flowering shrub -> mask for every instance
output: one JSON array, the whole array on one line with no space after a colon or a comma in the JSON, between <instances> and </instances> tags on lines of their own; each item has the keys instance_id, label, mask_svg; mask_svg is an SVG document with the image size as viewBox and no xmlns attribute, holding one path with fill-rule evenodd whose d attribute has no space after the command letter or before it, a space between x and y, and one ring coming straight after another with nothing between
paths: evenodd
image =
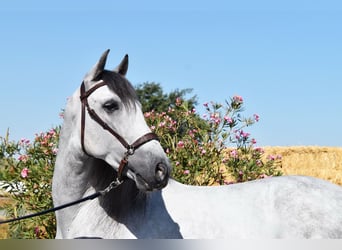
<instances>
[{"instance_id":1,"label":"flowering shrub","mask_svg":"<svg viewBox=\"0 0 342 250\"><path fill-rule=\"evenodd\" d=\"M6 210L9 218L18 217L30 213L44 210L53 207L51 193L51 185L57 147L60 127L57 127L44 133L37 134L32 144L28 139L22 139L18 142L9 141L8 132L5 138L0 137L0 178L5 183L4 187L13 199L13 203L7 205ZM55 215L53 213L10 224L10 238L53 238L55 235Z\"/></svg>"},{"instance_id":2,"label":"flowering shrub","mask_svg":"<svg viewBox=\"0 0 342 250\"><path fill-rule=\"evenodd\" d=\"M152 130L160 137L162 146L163 146L173 165L173 177L182 183L194 185L207 185L228 184L238 182L242 182L262 178L281 175L279 168L281 165L281 157L277 156L271 156L268 158L263 157L264 152L261 148L255 147L256 140L244 129L259 121L260 117L255 113L252 118L243 118L241 114L243 110L243 98L240 96L234 96L230 101L226 101L225 106L213 102L204 104L205 111L201 120L194 109L189 109L187 103L178 98L175 104L170 107L167 112L158 113L153 111L145 113L145 117Z\"/></svg>"}]
</instances>

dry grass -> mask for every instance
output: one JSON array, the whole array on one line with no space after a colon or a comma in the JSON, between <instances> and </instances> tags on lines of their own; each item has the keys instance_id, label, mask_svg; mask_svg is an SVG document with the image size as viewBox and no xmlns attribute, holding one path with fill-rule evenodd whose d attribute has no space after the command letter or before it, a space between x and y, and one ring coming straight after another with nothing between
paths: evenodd
<instances>
[{"instance_id":1,"label":"dry grass","mask_svg":"<svg viewBox=\"0 0 342 250\"><path fill-rule=\"evenodd\" d=\"M6 224L2 225L0 225L0 239L7 239L8 237L8 225ZM8 204L9 200L8 198L0 197L0 210L4 205ZM0 216L0 219L5 219L4 217Z\"/></svg>"},{"instance_id":2,"label":"dry grass","mask_svg":"<svg viewBox=\"0 0 342 250\"><path fill-rule=\"evenodd\" d=\"M7 239L8 237L8 225L1 225L0 228L0 239ZM4 219L2 218L0 217L0 219Z\"/></svg>"},{"instance_id":3,"label":"dry grass","mask_svg":"<svg viewBox=\"0 0 342 250\"><path fill-rule=\"evenodd\" d=\"M285 175L304 175L308 176L317 177L334 183L342 186L342 147L329 147L307 146L294 146L292 147L265 147L265 155L273 154L274 155L282 155L283 169L282 169Z\"/></svg>"}]
</instances>

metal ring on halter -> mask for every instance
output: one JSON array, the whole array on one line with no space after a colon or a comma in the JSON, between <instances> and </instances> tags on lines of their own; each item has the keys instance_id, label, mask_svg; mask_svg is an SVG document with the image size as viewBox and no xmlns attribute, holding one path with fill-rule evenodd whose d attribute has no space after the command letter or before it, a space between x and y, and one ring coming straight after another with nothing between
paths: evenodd
<instances>
[{"instance_id":1,"label":"metal ring on halter","mask_svg":"<svg viewBox=\"0 0 342 250\"><path fill-rule=\"evenodd\" d=\"M108 187L103 190L99 191L101 195L104 195L110 192L111 190L116 188L123 183L123 180L119 180L119 178L117 178L117 179L111 182L108 186Z\"/></svg>"},{"instance_id":2,"label":"metal ring on halter","mask_svg":"<svg viewBox=\"0 0 342 250\"><path fill-rule=\"evenodd\" d=\"M129 145L127 149L126 154L130 156L134 154L135 150L135 148L133 146Z\"/></svg>"}]
</instances>

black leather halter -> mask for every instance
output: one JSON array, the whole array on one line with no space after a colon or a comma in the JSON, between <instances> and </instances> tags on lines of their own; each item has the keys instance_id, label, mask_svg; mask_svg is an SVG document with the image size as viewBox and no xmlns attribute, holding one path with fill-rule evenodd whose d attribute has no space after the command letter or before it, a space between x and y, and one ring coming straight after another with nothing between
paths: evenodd
<instances>
[{"instance_id":1,"label":"black leather halter","mask_svg":"<svg viewBox=\"0 0 342 250\"><path fill-rule=\"evenodd\" d=\"M148 133L144 135L139 138L134 142L130 144L120 135L116 132L104 121L103 121L95 111L95 110L90 107L87 99L94 91L103 86L108 85L103 80L86 91L84 82L82 82L80 89L80 99L82 104L81 117L81 143L82 149L87 156L93 157L87 153L84 143L85 133L85 124L86 114L85 110L87 109L89 116L100 125L103 129L108 131L112 135L125 147L127 151L126 151L124 156L121 161L118 170L118 180L121 180L123 171L127 165L129 156L134 154L135 150L137 149L146 143L152 140L159 140L158 136L154 133Z\"/></svg>"}]
</instances>

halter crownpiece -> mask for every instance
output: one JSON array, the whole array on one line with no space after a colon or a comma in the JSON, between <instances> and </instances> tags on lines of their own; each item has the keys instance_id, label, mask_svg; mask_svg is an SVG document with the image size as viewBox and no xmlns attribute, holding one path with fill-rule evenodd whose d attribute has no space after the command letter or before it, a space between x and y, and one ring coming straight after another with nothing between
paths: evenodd
<instances>
[{"instance_id":1,"label":"halter crownpiece","mask_svg":"<svg viewBox=\"0 0 342 250\"><path fill-rule=\"evenodd\" d=\"M116 132L104 121L99 117L95 110L90 107L87 99L94 91L103 86L107 85L103 80L86 91L84 82L82 82L80 89L80 98L82 106L81 115L81 144L83 152L90 157L93 157L86 151L84 143L85 134L85 130L86 108L90 117L100 125L103 129L108 131L112 135L125 147L127 151L125 152L124 156L121 161L118 169L117 178L118 182L122 180L122 175L125 168L128 164L128 160L129 156L133 155L137 149L146 143L152 140L159 140L158 136L154 133L150 132L140 137L134 142L130 144L120 135Z\"/></svg>"}]
</instances>

